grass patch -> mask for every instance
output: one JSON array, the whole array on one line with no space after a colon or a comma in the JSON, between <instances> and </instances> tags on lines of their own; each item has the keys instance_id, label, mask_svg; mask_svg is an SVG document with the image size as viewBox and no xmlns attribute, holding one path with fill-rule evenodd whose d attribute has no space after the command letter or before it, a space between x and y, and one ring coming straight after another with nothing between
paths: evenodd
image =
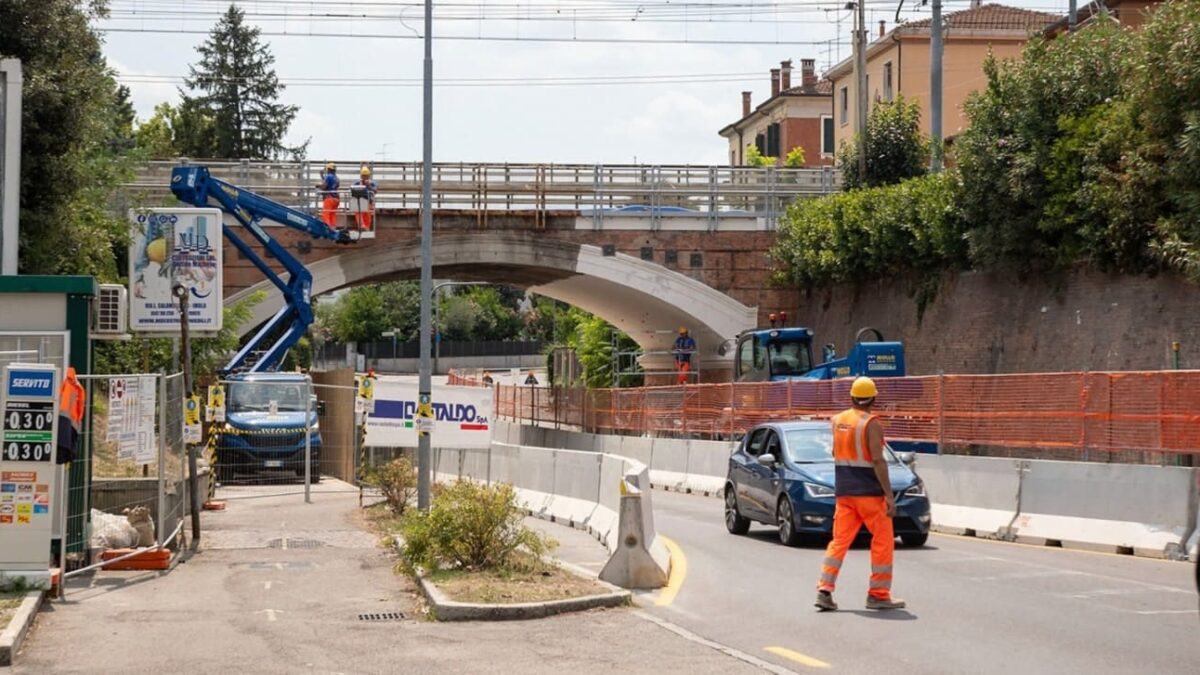
<instances>
[{"instance_id":1,"label":"grass patch","mask_svg":"<svg viewBox=\"0 0 1200 675\"><path fill-rule=\"evenodd\" d=\"M593 580L584 578L555 565L538 561L526 556L513 567L472 570L440 570L429 574L427 578L452 600L460 602L496 604L511 604L569 599L609 593L610 589Z\"/></svg>"},{"instance_id":2,"label":"grass patch","mask_svg":"<svg viewBox=\"0 0 1200 675\"><path fill-rule=\"evenodd\" d=\"M4 591L0 593L0 632L5 629L21 604L25 597L25 592Z\"/></svg>"}]
</instances>

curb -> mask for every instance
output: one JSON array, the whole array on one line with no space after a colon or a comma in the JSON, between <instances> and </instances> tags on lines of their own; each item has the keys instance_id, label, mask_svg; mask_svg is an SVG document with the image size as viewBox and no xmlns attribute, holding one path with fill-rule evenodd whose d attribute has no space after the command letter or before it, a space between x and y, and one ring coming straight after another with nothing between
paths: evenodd
<instances>
[{"instance_id":1,"label":"curb","mask_svg":"<svg viewBox=\"0 0 1200 675\"><path fill-rule=\"evenodd\" d=\"M36 616L45 595L45 591L41 590L27 592L23 601L16 611L9 624L0 635L0 666L11 666Z\"/></svg>"},{"instance_id":2,"label":"curb","mask_svg":"<svg viewBox=\"0 0 1200 675\"><path fill-rule=\"evenodd\" d=\"M632 595L628 590L618 589L609 593L578 598L540 602L505 604L464 603L451 600L422 574L418 574L417 581L423 595L429 604L433 618L438 621L506 621L538 619L569 612L576 612L605 607L617 607L631 602Z\"/></svg>"}]
</instances>

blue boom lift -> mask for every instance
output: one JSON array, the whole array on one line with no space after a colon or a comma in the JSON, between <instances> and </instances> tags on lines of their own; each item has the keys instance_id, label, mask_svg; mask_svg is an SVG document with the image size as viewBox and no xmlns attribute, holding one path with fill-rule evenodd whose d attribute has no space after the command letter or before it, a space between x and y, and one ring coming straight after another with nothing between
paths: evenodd
<instances>
[{"instance_id":1,"label":"blue boom lift","mask_svg":"<svg viewBox=\"0 0 1200 675\"><path fill-rule=\"evenodd\" d=\"M281 264L288 276L286 282L228 225L223 226L224 236L282 292L285 306L245 344L222 370L222 375L247 372L276 371L291 347L304 335L314 319L311 303L312 276L305 266L262 228L261 223L264 219L307 233L314 238L328 239L342 245L355 242L350 230L330 227L318 218L262 197L211 176L207 168L202 166L180 166L172 170L171 190L180 201L199 207L217 207L229 214ZM264 344L275 338L269 346Z\"/></svg>"}]
</instances>

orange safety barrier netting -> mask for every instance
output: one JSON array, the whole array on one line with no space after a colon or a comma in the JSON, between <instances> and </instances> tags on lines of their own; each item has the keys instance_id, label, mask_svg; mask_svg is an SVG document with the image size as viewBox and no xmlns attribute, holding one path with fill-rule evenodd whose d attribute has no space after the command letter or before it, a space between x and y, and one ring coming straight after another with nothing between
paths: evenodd
<instances>
[{"instance_id":1,"label":"orange safety barrier netting","mask_svg":"<svg viewBox=\"0 0 1200 675\"><path fill-rule=\"evenodd\" d=\"M937 443L946 445L1118 452L1129 450L1171 453L1200 453L1200 371L1154 371L1144 372L1015 374L1011 375L949 375L877 379L879 392L875 412L882 417L888 439ZM550 388L500 385L495 390L495 416L536 424L551 423L601 433L734 436L761 422L805 417L826 418L848 406L850 379L841 380L689 385L616 389ZM462 378L462 384L476 384L468 378Z\"/></svg>"}]
</instances>

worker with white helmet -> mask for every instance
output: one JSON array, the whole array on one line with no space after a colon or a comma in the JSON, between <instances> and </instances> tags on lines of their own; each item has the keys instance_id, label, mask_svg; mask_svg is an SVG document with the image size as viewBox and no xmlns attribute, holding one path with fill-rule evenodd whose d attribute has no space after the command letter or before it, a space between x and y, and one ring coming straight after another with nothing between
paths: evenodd
<instances>
[{"instance_id":1,"label":"worker with white helmet","mask_svg":"<svg viewBox=\"0 0 1200 675\"><path fill-rule=\"evenodd\" d=\"M317 187L318 195L322 200L322 219L330 228L336 228L336 213L340 203L339 194L340 182L336 173L336 165L332 162L328 162L322 174L322 181Z\"/></svg>"}]
</instances>

